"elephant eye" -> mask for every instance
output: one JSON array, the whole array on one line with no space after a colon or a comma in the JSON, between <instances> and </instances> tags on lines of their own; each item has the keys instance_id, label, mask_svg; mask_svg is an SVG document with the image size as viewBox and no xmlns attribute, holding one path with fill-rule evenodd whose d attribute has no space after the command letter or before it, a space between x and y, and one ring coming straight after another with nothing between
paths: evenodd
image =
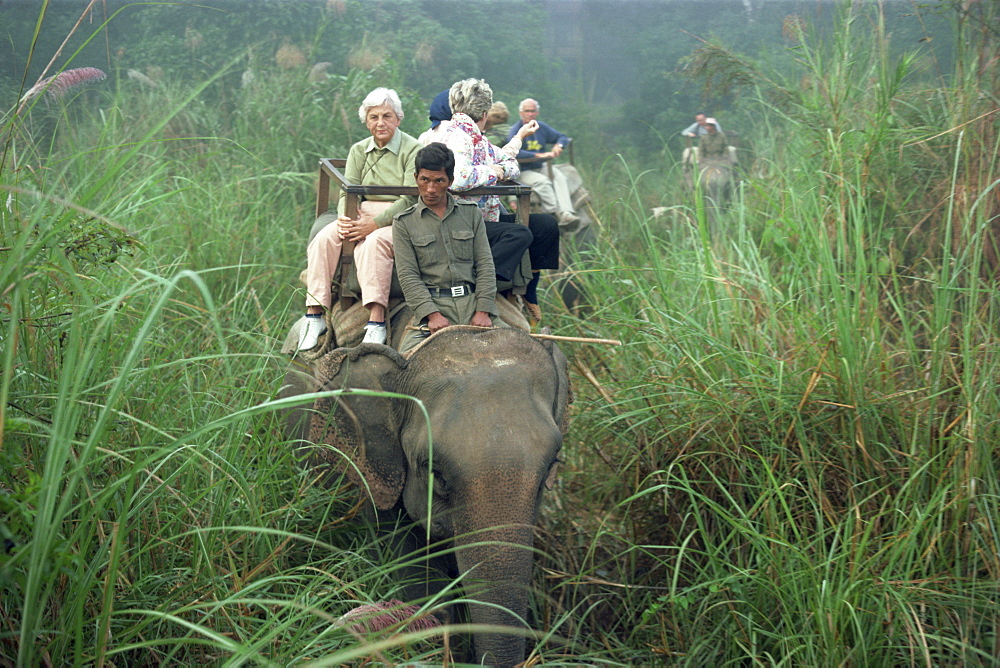
<instances>
[{"instance_id":1,"label":"elephant eye","mask_svg":"<svg viewBox=\"0 0 1000 668\"><path fill-rule=\"evenodd\" d=\"M433 470L433 490L435 495L446 499L450 493L450 487L441 472L437 470Z\"/></svg>"}]
</instances>

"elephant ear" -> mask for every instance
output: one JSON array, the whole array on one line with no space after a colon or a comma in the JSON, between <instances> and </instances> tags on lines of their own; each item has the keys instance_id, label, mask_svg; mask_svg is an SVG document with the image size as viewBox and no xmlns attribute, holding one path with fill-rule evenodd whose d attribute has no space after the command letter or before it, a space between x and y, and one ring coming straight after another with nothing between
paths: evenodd
<instances>
[{"instance_id":1,"label":"elephant ear","mask_svg":"<svg viewBox=\"0 0 1000 668\"><path fill-rule=\"evenodd\" d=\"M315 463L346 471L351 481L370 494L378 510L388 510L396 504L402 491L406 477L405 459L399 438L398 422L393 399L356 393L351 390L395 391L395 381L407 363L394 349L374 344L364 344L354 348L337 348L317 362L316 375L322 382L322 390L345 390L344 394L315 401L309 440L317 446L312 459Z\"/></svg>"},{"instance_id":2,"label":"elephant ear","mask_svg":"<svg viewBox=\"0 0 1000 668\"><path fill-rule=\"evenodd\" d=\"M543 340L542 343L550 355L557 372L557 383L555 396L553 402L553 417L563 435L567 434L569 420L568 415L568 406L572 403L573 399L568 373L568 361L558 346L552 340ZM549 332L548 328L543 328L543 333Z\"/></svg>"}]
</instances>

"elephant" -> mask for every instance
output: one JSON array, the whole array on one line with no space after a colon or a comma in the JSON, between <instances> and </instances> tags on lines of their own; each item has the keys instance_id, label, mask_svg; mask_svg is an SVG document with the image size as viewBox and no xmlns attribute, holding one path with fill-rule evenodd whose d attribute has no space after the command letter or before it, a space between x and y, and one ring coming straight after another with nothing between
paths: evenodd
<instances>
[{"instance_id":1,"label":"elephant","mask_svg":"<svg viewBox=\"0 0 1000 668\"><path fill-rule=\"evenodd\" d=\"M694 190L696 182L706 198L710 198L718 204L722 204L728 196L732 186L733 176L733 164L730 158L698 158L697 149L687 149L682 159L684 170L685 189Z\"/></svg>"},{"instance_id":2,"label":"elephant","mask_svg":"<svg viewBox=\"0 0 1000 668\"><path fill-rule=\"evenodd\" d=\"M700 192L711 225L714 229L718 221L718 212L725 206L732 195L734 186L734 169L736 148L730 146L725 157L700 157L697 148L687 148L682 157L685 187L689 191Z\"/></svg>"},{"instance_id":3,"label":"elephant","mask_svg":"<svg viewBox=\"0 0 1000 668\"><path fill-rule=\"evenodd\" d=\"M404 357L388 346L373 343L332 350L310 364L294 358L281 396L289 397L308 392L345 389L344 393L289 410L286 424L306 464L335 473L342 470L368 499L368 517L377 527L408 526L396 539L394 549L416 555L447 540L456 549L421 566L421 572L459 573L472 623L521 628L519 633L477 632L471 637L476 663L510 667L524 660L524 631L533 561L533 535L543 491L553 484L571 400L566 358L555 344L515 328L482 329L465 326L442 329ZM350 388L384 391L420 399L429 414L430 438L422 410L410 399L352 393ZM407 589L407 596L423 597L445 586L448 581ZM343 477L329 474L330 485Z\"/></svg>"},{"instance_id":4,"label":"elephant","mask_svg":"<svg viewBox=\"0 0 1000 668\"><path fill-rule=\"evenodd\" d=\"M732 165L726 160L709 160L705 159L699 165L699 182L705 197L711 200L712 204L716 206L723 205L729 197L732 186Z\"/></svg>"}]
</instances>

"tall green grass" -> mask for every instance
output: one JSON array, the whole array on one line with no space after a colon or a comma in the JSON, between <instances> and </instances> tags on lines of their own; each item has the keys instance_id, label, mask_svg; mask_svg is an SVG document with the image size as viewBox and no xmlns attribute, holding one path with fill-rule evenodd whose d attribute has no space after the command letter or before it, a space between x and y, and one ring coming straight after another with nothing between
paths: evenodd
<instances>
[{"instance_id":1,"label":"tall green grass","mask_svg":"<svg viewBox=\"0 0 1000 668\"><path fill-rule=\"evenodd\" d=\"M995 254L998 137L987 115L990 87L967 66L932 91L912 74L913 56L890 60L876 15L847 14L834 44L801 33L786 72L765 72L749 112L761 121L739 193L713 233L705 209L680 189L678 169L608 160L584 166L602 224L599 251L573 265L589 300L584 314L564 313L550 290L544 309L560 333L622 338L624 347L569 345L576 399L561 478L544 502L535 593L536 659L549 664L650 665L992 665L1000 652L996 584L1000 577L997 456L1000 372ZM344 663L366 659L443 661L442 639L407 636L366 643L331 623L358 602L392 598L399 586L388 567L372 558L350 521L353 491L323 488L294 461L272 401L285 369L279 343L302 304L296 283L312 211L314 158L341 155L360 134L351 109L377 81L356 71L317 88L291 73L263 72L256 86L227 97L231 116L209 102L214 83L129 89L69 101L47 120L4 117L14 143L0 178L0 430L0 664ZM664 218L649 215L653 206L671 207Z\"/></svg>"},{"instance_id":2,"label":"tall green grass","mask_svg":"<svg viewBox=\"0 0 1000 668\"><path fill-rule=\"evenodd\" d=\"M385 574L353 549L344 518L354 503L347 491L326 491L296 466L271 402L284 374L284 360L276 352L298 307L292 305L305 231L310 223L312 173L280 146L288 134L220 136L212 116L200 116L199 89L184 91L121 91L85 109L74 109L56 120L48 154L10 117L17 157L2 174L3 320L2 428L2 518L5 550L0 578L0 658L4 665L193 663L233 660L266 663L325 657L336 662L379 651L330 625L351 603L393 594ZM338 138L316 125L312 137ZM272 163L276 154L288 155L288 162Z\"/></svg>"},{"instance_id":3,"label":"tall green grass","mask_svg":"<svg viewBox=\"0 0 1000 668\"><path fill-rule=\"evenodd\" d=\"M632 186L601 211L613 240L578 278L594 303L588 318L563 323L589 333L601 322L626 343L621 349L578 351L575 363L590 381L578 382L574 442L563 490L588 511L547 514L546 530L563 563L552 569L561 608L577 605L586 613L566 622L579 633L626 640L628 648L651 647L665 663L692 665L995 665L999 650L997 602L999 491L995 474L1000 433L997 272L990 245L996 243L997 139L992 123L964 123L988 110L989 103L969 104L971 80L955 79L958 90L929 96L911 87L913 55L889 61L883 33L859 34L867 15L846 13L834 45L802 43L796 48L798 66L784 78L744 69L759 81L758 114L769 121L755 138L756 154L768 161L747 171L741 195L722 219L722 232L708 238L703 211L675 188L672 215L654 220L645 210L664 203L658 174L610 164L605 173ZM715 46L700 56L734 68L751 66ZM577 537L571 551L558 543L566 535ZM970 38L971 54L983 44Z\"/></svg>"}]
</instances>

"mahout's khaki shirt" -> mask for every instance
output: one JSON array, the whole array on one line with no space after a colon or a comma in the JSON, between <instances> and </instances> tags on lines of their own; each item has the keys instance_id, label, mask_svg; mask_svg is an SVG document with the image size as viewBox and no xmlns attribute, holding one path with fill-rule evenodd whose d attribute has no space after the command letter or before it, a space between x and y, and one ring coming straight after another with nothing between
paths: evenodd
<instances>
[{"instance_id":1,"label":"mahout's khaki shirt","mask_svg":"<svg viewBox=\"0 0 1000 668\"><path fill-rule=\"evenodd\" d=\"M449 192L444 219L440 218L419 199L414 205L397 215L393 224L394 251L397 275L406 300L418 323L437 310L452 324L469 324L476 310L495 315L496 281L494 265L481 210L475 204L458 202ZM432 295L431 290L450 290L459 286L474 287L474 291L461 297Z\"/></svg>"}]
</instances>

